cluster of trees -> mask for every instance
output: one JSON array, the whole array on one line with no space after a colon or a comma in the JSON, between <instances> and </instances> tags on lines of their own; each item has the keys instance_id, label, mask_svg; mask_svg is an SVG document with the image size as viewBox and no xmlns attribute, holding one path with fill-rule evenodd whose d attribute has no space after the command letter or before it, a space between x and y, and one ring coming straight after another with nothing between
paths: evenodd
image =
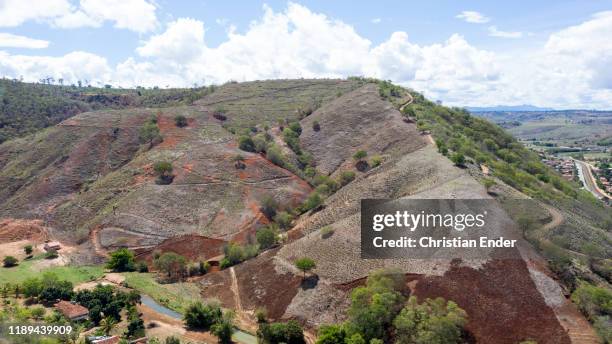
<instances>
[{"instance_id":1,"label":"cluster of trees","mask_svg":"<svg viewBox=\"0 0 612 344\"><path fill-rule=\"evenodd\" d=\"M233 266L258 255L260 248L259 244L253 244L241 245L237 243L230 243L225 245L223 249L224 257L220 263L220 268L223 269Z\"/></svg>"},{"instance_id":2,"label":"cluster of trees","mask_svg":"<svg viewBox=\"0 0 612 344\"><path fill-rule=\"evenodd\" d=\"M155 252L153 258L153 265L162 275L164 281L171 282L177 282L188 276L196 276L206 274L210 269L209 263L204 261L194 262L190 262L183 256L173 252L165 252L163 253Z\"/></svg>"},{"instance_id":3,"label":"cluster of trees","mask_svg":"<svg viewBox=\"0 0 612 344\"><path fill-rule=\"evenodd\" d=\"M186 326L191 329L208 331L209 329L212 334L218 337L219 343L226 344L231 343L231 337L235 329L234 322L234 313L230 311L224 313L221 309L220 305L216 303L210 303L204 304L200 302L197 302L190 305L187 309L184 315L184 321Z\"/></svg>"},{"instance_id":4,"label":"cluster of trees","mask_svg":"<svg viewBox=\"0 0 612 344\"><path fill-rule=\"evenodd\" d=\"M89 309L89 320L93 326L97 326L103 323L107 326L110 324L115 324L121 320L121 311L126 308L130 308L140 302L140 296L137 291L124 292L117 290L112 286L108 285L102 285L98 284L93 290L81 290L75 293L72 299L78 303Z\"/></svg>"},{"instance_id":5,"label":"cluster of trees","mask_svg":"<svg viewBox=\"0 0 612 344\"><path fill-rule=\"evenodd\" d=\"M433 299L426 299L420 304L414 296L407 299L404 295L404 275L397 271L381 270L370 275L365 286L355 288L351 294L351 305L348 312L348 319L345 323L322 326L319 331L318 344L335 344L339 343L352 344L380 344L390 341L392 337L397 343L415 344L420 343L442 344L461 343L463 339L463 327L466 322L466 313L452 301L447 301L441 298Z\"/></svg>"},{"instance_id":6,"label":"cluster of trees","mask_svg":"<svg viewBox=\"0 0 612 344\"><path fill-rule=\"evenodd\" d=\"M70 300L73 296L73 287L72 282L60 280L54 273L45 273L39 278L28 278L22 283L20 288L23 295L31 300L47 304L51 304L58 300Z\"/></svg>"},{"instance_id":7,"label":"cluster of trees","mask_svg":"<svg viewBox=\"0 0 612 344\"><path fill-rule=\"evenodd\" d=\"M605 343L612 343L612 291L604 287L598 287L584 281L580 281L571 296L572 300L592 323L596 331Z\"/></svg>"},{"instance_id":8,"label":"cluster of trees","mask_svg":"<svg viewBox=\"0 0 612 344\"><path fill-rule=\"evenodd\" d=\"M302 327L296 321L292 320L285 322L269 322L267 318L267 312L263 309L256 310L256 316L258 325L257 336L259 343L268 344L278 344L282 343L291 344L304 344L305 341Z\"/></svg>"}]
</instances>

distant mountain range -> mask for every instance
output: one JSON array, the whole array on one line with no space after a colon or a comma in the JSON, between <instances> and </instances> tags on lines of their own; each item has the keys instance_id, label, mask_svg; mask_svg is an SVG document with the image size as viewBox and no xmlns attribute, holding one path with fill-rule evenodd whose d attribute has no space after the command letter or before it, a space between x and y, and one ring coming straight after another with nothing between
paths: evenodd
<instances>
[{"instance_id":1,"label":"distant mountain range","mask_svg":"<svg viewBox=\"0 0 612 344\"><path fill-rule=\"evenodd\" d=\"M524 104L524 105L509 106L501 105L489 107L465 107L468 111L473 112L484 112L505 111L511 112L532 111L552 111L556 110L552 108L539 107L531 105Z\"/></svg>"}]
</instances>

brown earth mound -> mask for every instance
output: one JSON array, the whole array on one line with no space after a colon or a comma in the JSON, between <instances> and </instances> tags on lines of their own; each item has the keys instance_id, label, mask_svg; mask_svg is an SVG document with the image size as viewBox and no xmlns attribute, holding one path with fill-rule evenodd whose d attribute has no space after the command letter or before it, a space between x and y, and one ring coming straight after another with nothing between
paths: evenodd
<instances>
[{"instance_id":1,"label":"brown earth mound","mask_svg":"<svg viewBox=\"0 0 612 344\"><path fill-rule=\"evenodd\" d=\"M162 253L167 252L173 252L183 256L192 261L204 261L220 255L223 247L226 243L226 241L193 234L170 238L165 240L153 248L145 249L137 251L137 259L151 263L153 251Z\"/></svg>"},{"instance_id":2,"label":"brown earth mound","mask_svg":"<svg viewBox=\"0 0 612 344\"><path fill-rule=\"evenodd\" d=\"M43 225L43 220L34 220L16 219L6 218L4 219L0 219L0 243L5 243L23 240L29 240L42 241L46 239L46 231Z\"/></svg>"},{"instance_id":3,"label":"brown earth mound","mask_svg":"<svg viewBox=\"0 0 612 344\"><path fill-rule=\"evenodd\" d=\"M454 265L442 276L428 276L420 279L415 288L414 293L419 299L441 297L454 301L467 312L469 318L467 329L479 343L514 344L531 338L541 344L553 344L570 343L569 338L531 279L524 260L515 260L494 260L487 263L480 269Z\"/></svg>"}]
</instances>

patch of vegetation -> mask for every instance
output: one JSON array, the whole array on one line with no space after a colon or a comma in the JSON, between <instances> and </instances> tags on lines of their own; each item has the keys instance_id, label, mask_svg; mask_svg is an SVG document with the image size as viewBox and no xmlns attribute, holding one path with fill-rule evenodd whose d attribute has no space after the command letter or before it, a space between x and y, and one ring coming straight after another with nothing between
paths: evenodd
<instances>
[{"instance_id":1,"label":"patch of vegetation","mask_svg":"<svg viewBox=\"0 0 612 344\"><path fill-rule=\"evenodd\" d=\"M258 255L260 249L259 245L247 245L243 246L236 243L230 243L223 248L224 256L220 263L220 268L223 269L230 267L237 264L254 257Z\"/></svg>"},{"instance_id":2,"label":"patch of vegetation","mask_svg":"<svg viewBox=\"0 0 612 344\"><path fill-rule=\"evenodd\" d=\"M269 248L273 246L277 243L277 229L273 226L266 226L266 227L259 229L256 234L256 239L261 249L265 249Z\"/></svg>"},{"instance_id":3,"label":"patch of vegetation","mask_svg":"<svg viewBox=\"0 0 612 344\"><path fill-rule=\"evenodd\" d=\"M5 256L3 259L3 265L6 269L7 268L13 267L18 265L18 259L12 256Z\"/></svg>"},{"instance_id":4,"label":"patch of vegetation","mask_svg":"<svg viewBox=\"0 0 612 344\"><path fill-rule=\"evenodd\" d=\"M371 274L366 281L366 285L355 288L351 294L351 304L348 314L348 319L345 323L321 326L316 344L348 343L378 343L389 342L392 338L398 343L437 343L442 344L463 342L463 327L466 322L466 313L453 302L439 298L434 300L426 299L420 305L415 297L410 297L407 302L403 294L405 291L404 276L401 272L393 270L380 270Z\"/></svg>"},{"instance_id":5,"label":"patch of vegetation","mask_svg":"<svg viewBox=\"0 0 612 344\"><path fill-rule=\"evenodd\" d=\"M304 344L305 341L302 327L295 320L291 320L285 323L280 322L270 323L264 321L259 323L259 327L257 333L258 342L268 344L278 344L282 343L291 344Z\"/></svg>"},{"instance_id":6,"label":"patch of vegetation","mask_svg":"<svg viewBox=\"0 0 612 344\"><path fill-rule=\"evenodd\" d=\"M606 288L598 287L584 281L580 281L579 285L571 295L572 300L593 324L597 332L604 342L608 343L612 341L612 321L609 316L612 316L612 291Z\"/></svg>"},{"instance_id":7,"label":"patch of vegetation","mask_svg":"<svg viewBox=\"0 0 612 344\"><path fill-rule=\"evenodd\" d=\"M154 164L153 168L157 176L156 183L160 185L167 185L172 183L174 176L172 175L173 169L172 163L167 161L159 161Z\"/></svg>"},{"instance_id":8,"label":"patch of vegetation","mask_svg":"<svg viewBox=\"0 0 612 344\"><path fill-rule=\"evenodd\" d=\"M150 149L154 144L162 141L163 139L160 133L160 130L157 124L156 120L152 119L147 121L143 124L139 130L139 138L141 143L148 143Z\"/></svg>"},{"instance_id":9,"label":"patch of vegetation","mask_svg":"<svg viewBox=\"0 0 612 344\"><path fill-rule=\"evenodd\" d=\"M154 259L153 264L156 269L160 272L164 274L164 280L173 283L179 281L186 277L188 273L187 266L187 260L182 256L176 253L172 252L165 252L158 257Z\"/></svg>"},{"instance_id":10,"label":"patch of vegetation","mask_svg":"<svg viewBox=\"0 0 612 344\"><path fill-rule=\"evenodd\" d=\"M304 257L297 259L294 264L296 268L303 272L303 278L305 279L307 273L316 268L316 264L314 260L308 257Z\"/></svg>"},{"instance_id":11,"label":"patch of vegetation","mask_svg":"<svg viewBox=\"0 0 612 344\"><path fill-rule=\"evenodd\" d=\"M121 248L111 253L109 261L106 263L106 267L111 270L115 272L136 271L136 266L135 262L134 253L126 248Z\"/></svg>"},{"instance_id":12,"label":"patch of vegetation","mask_svg":"<svg viewBox=\"0 0 612 344\"><path fill-rule=\"evenodd\" d=\"M184 312L188 305L196 301L201 299L199 287L195 283L187 282L183 282L164 284L157 282L155 273L148 273L128 272L123 274L125 277L125 284L129 287L137 290L149 296L161 304L169 308L178 312Z\"/></svg>"},{"instance_id":13,"label":"patch of vegetation","mask_svg":"<svg viewBox=\"0 0 612 344\"><path fill-rule=\"evenodd\" d=\"M181 114L174 116L175 125L178 127L186 127L188 124L187 118L183 115L179 115Z\"/></svg>"}]
</instances>

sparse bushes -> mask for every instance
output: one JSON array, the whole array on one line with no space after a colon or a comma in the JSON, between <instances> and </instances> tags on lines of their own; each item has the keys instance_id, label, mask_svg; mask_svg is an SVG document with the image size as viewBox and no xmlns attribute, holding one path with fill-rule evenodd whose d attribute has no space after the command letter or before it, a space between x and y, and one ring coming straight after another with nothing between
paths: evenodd
<instances>
[{"instance_id":1,"label":"sparse bushes","mask_svg":"<svg viewBox=\"0 0 612 344\"><path fill-rule=\"evenodd\" d=\"M317 208L322 205L323 201L322 197L321 197L317 191L313 191L308 197L302 205L300 209L304 212Z\"/></svg>"},{"instance_id":2,"label":"sparse bushes","mask_svg":"<svg viewBox=\"0 0 612 344\"><path fill-rule=\"evenodd\" d=\"M246 135L243 135L238 138L239 147L241 150L249 152L255 152L255 145L252 138L251 137Z\"/></svg>"},{"instance_id":3,"label":"sparse bushes","mask_svg":"<svg viewBox=\"0 0 612 344\"><path fill-rule=\"evenodd\" d=\"M18 260L15 257L11 256L5 256L3 260L3 265L5 268L12 267L16 266L18 264Z\"/></svg>"},{"instance_id":4,"label":"sparse bushes","mask_svg":"<svg viewBox=\"0 0 612 344\"><path fill-rule=\"evenodd\" d=\"M117 272L134 271L136 268L134 256L133 252L125 248L121 248L111 253L109 261L106 263L106 267L112 271Z\"/></svg>"},{"instance_id":5,"label":"sparse bushes","mask_svg":"<svg viewBox=\"0 0 612 344\"><path fill-rule=\"evenodd\" d=\"M178 115L174 117L175 125L178 127L186 127L188 124L187 118L183 115Z\"/></svg>"},{"instance_id":6,"label":"sparse bushes","mask_svg":"<svg viewBox=\"0 0 612 344\"><path fill-rule=\"evenodd\" d=\"M334 234L334 229L329 226L326 226L321 229L321 237L322 239L326 239L330 237Z\"/></svg>"},{"instance_id":7,"label":"sparse bushes","mask_svg":"<svg viewBox=\"0 0 612 344\"><path fill-rule=\"evenodd\" d=\"M359 150L353 155L353 159L357 161L361 160L367 157L367 152L363 150Z\"/></svg>"},{"instance_id":8,"label":"sparse bushes","mask_svg":"<svg viewBox=\"0 0 612 344\"><path fill-rule=\"evenodd\" d=\"M158 178L157 177L156 183L162 185L166 185L172 183L174 176L172 175L173 169L172 163L167 161L160 161L155 163L153 167L156 174Z\"/></svg>"},{"instance_id":9,"label":"sparse bushes","mask_svg":"<svg viewBox=\"0 0 612 344\"><path fill-rule=\"evenodd\" d=\"M285 211L280 211L274 216L274 220L280 227L281 228L285 230L289 228L290 228L293 217L292 215Z\"/></svg>"},{"instance_id":10,"label":"sparse bushes","mask_svg":"<svg viewBox=\"0 0 612 344\"><path fill-rule=\"evenodd\" d=\"M267 159L276 165L282 167L287 167L287 162L286 164L285 158L281 151L279 147L274 144L270 143L268 143L266 151L266 155Z\"/></svg>"},{"instance_id":11,"label":"sparse bushes","mask_svg":"<svg viewBox=\"0 0 612 344\"><path fill-rule=\"evenodd\" d=\"M382 163L383 160L381 156L377 155L375 156L373 156L371 160L370 165L374 168L378 166Z\"/></svg>"},{"instance_id":12,"label":"sparse bushes","mask_svg":"<svg viewBox=\"0 0 612 344\"><path fill-rule=\"evenodd\" d=\"M339 180L340 180L340 185L343 186L347 185L349 183L355 179L355 173L352 171L344 171L342 172L341 172Z\"/></svg>"}]
</instances>

